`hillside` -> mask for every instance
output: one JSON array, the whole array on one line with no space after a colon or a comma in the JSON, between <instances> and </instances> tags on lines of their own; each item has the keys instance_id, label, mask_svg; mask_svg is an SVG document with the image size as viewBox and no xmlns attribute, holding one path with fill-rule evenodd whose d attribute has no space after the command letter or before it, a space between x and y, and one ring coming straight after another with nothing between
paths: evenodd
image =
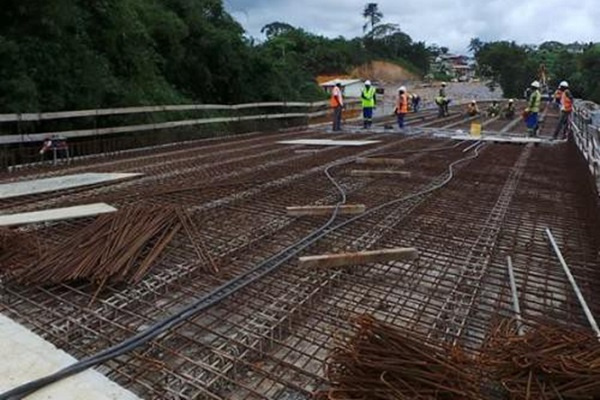
<instances>
[{"instance_id":1,"label":"hillside","mask_svg":"<svg viewBox=\"0 0 600 400\"><path fill-rule=\"evenodd\" d=\"M399 65L394 63L382 61L374 61L353 69L351 73L352 76L357 78L375 80L387 83L392 83L419 80L418 76Z\"/></svg>"}]
</instances>

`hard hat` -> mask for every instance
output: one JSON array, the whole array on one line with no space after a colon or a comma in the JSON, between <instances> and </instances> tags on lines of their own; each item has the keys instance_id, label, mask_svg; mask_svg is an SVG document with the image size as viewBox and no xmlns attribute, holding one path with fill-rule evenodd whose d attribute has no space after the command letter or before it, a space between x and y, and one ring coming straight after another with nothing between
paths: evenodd
<instances>
[{"instance_id":1,"label":"hard hat","mask_svg":"<svg viewBox=\"0 0 600 400\"><path fill-rule=\"evenodd\" d=\"M472 104L476 104L476 100L473 99L471 102Z\"/></svg>"},{"instance_id":2,"label":"hard hat","mask_svg":"<svg viewBox=\"0 0 600 400\"><path fill-rule=\"evenodd\" d=\"M446 82L442 82L441 85L441 86L445 86L448 84Z\"/></svg>"},{"instance_id":3,"label":"hard hat","mask_svg":"<svg viewBox=\"0 0 600 400\"><path fill-rule=\"evenodd\" d=\"M402 86L398 88L398 91L406 92L407 91L405 86Z\"/></svg>"},{"instance_id":4,"label":"hard hat","mask_svg":"<svg viewBox=\"0 0 600 400\"><path fill-rule=\"evenodd\" d=\"M509 103L513 103L515 101L513 99L509 99Z\"/></svg>"},{"instance_id":5,"label":"hard hat","mask_svg":"<svg viewBox=\"0 0 600 400\"><path fill-rule=\"evenodd\" d=\"M367 80L363 83L367 86L371 86L371 81L369 80Z\"/></svg>"},{"instance_id":6,"label":"hard hat","mask_svg":"<svg viewBox=\"0 0 600 400\"><path fill-rule=\"evenodd\" d=\"M537 81L533 81L531 84L532 87L536 88L540 88L540 83Z\"/></svg>"},{"instance_id":7,"label":"hard hat","mask_svg":"<svg viewBox=\"0 0 600 400\"><path fill-rule=\"evenodd\" d=\"M560 87L567 88L569 87L569 83L566 81L562 81L559 86Z\"/></svg>"}]
</instances>

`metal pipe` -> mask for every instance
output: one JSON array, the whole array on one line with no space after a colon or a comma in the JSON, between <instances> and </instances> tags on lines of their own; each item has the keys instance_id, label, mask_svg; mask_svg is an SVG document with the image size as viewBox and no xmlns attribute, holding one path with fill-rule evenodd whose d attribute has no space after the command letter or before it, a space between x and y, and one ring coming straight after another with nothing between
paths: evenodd
<instances>
[{"instance_id":1,"label":"metal pipe","mask_svg":"<svg viewBox=\"0 0 600 400\"><path fill-rule=\"evenodd\" d=\"M472 149L472 148L477 146L477 145L481 143L481 141L477 141L471 145L463 150L463 153L465 153Z\"/></svg>"},{"instance_id":2,"label":"metal pipe","mask_svg":"<svg viewBox=\"0 0 600 400\"><path fill-rule=\"evenodd\" d=\"M513 309L515 313L516 317L518 334L521 336L524 335L524 330L523 326L520 306L519 302L517 289L511 257L507 255L507 264L510 282L512 297L513 305Z\"/></svg>"},{"instance_id":3,"label":"metal pipe","mask_svg":"<svg viewBox=\"0 0 600 400\"><path fill-rule=\"evenodd\" d=\"M558 258L561 264L566 275L572 286L583 309L588 321L596 335L600 341L600 330L595 319L590 310L576 282L574 277L565 261L561 252L549 228L546 228L546 233L552 246L554 251Z\"/></svg>"}]
</instances>

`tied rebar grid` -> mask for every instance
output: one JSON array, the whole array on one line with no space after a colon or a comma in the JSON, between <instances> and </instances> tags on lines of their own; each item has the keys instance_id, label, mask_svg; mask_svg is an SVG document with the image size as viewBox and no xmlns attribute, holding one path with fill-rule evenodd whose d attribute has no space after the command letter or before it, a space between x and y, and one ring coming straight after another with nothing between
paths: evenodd
<instances>
[{"instance_id":1,"label":"tied rebar grid","mask_svg":"<svg viewBox=\"0 0 600 400\"><path fill-rule=\"evenodd\" d=\"M532 151L533 145L528 143L515 164L510 175L507 180L497 201L490 213L478 237L461 266L461 271L453 286L450 295L444 303L436 319L429 336L436 335L437 331L443 330L442 340L453 340L455 343L462 333L478 293L481 289L480 284L489 264L496 241L511 201L516 191L522 175Z\"/></svg>"},{"instance_id":2,"label":"tied rebar grid","mask_svg":"<svg viewBox=\"0 0 600 400\"><path fill-rule=\"evenodd\" d=\"M510 173L508 168L486 168L486 164L497 164L502 158L490 157L504 146L493 146L481 161L461 173L462 179L418 205L402 219L401 206L393 216L380 213L377 217L342 230L313 249L316 253L372 244L380 246L415 245L425 249L419 262L412 264L395 263L327 272L299 271L292 265L286 266L281 272L238 294L222 305L209 311L133 354L106 364L104 372L148 399L236 398L303 399L324 383L322 367L335 331L348 328L347 317L364 312L371 312L398 325L411 324L422 329L434 320L446 295L461 275L457 266L474 244ZM89 317L85 307L90 297L88 288L67 286L17 294L6 310L47 335L47 326L42 322L70 316L86 316L81 337L70 343L62 341L58 329L51 340L77 354L85 355L123 338L207 291L217 283L189 270L184 260L191 254L184 249L174 249L172 258L156 272L170 282L157 286L151 285L140 293L136 289L110 288L108 298L118 300L118 308L99 303L100 315ZM332 196L325 187L310 191L313 175L286 184L278 190L267 190L211 210L212 220L206 239L215 243L210 254L227 255L230 277L243 272L245 267L301 236L301 231L310 229L318 220L290 221L269 209L290 190L297 197L309 190L311 202L328 201ZM345 177L342 169L339 173L345 187L351 189L351 200L364 201L372 205L428 182L440 173L439 167L459 157L460 150L446 155L431 154L413 167L425 171L406 182L391 182L385 179L359 181ZM474 318L470 315L467 322L483 333L491 316L487 294L479 292L480 302ZM570 249L588 237L577 227L562 235L560 226L567 226L570 217L561 215L557 236L572 242ZM273 230L253 238L251 225L258 221L267 224L273 220ZM517 277L541 279L540 273L525 271L517 256ZM540 167L527 182L533 192L544 170ZM163 195L167 201L189 201L189 195ZM519 235L527 238L534 226L520 226ZM479 187L468 182L469 170L482 182ZM539 248L533 259L548 262L548 256ZM329 154L332 160L344 151L328 150L319 154ZM238 251L227 253L228 241L236 242ZM502 289L495 283L485 288L503 295ZM536 209L531 209L519 215L536 217ZM297 172L309 164L307 158L298 163ZM493 262L487 273L499 278ZM554 286L563 286L560 276L553 277ZM514 219L508 212L503 228ZM538 286L524 290L531 297ZM502 157L512 158L513 152L503 151ZM228 196L231 192L220 191L213 196ZM593 259L586 255L585 265L593 265ZM465 202L466 195L468 190L474 199ZM503 302L496 299L494 305L501 308ZM533 301L524 309L538 307ZM248 218L252 214L260 214L260 218ZM255 175L259 180L261 172L257 168ZM290 224L294 233L287 235ZM499 243L507 242L500 234ZM517 199L523 185L518 185ZM185 269L171 274L171 269ZM567 200L578 202L574 195ZM26 316L28 310L39 310ZM577 196L588 196L584 191Z\"/></svg>"}]
</instances>

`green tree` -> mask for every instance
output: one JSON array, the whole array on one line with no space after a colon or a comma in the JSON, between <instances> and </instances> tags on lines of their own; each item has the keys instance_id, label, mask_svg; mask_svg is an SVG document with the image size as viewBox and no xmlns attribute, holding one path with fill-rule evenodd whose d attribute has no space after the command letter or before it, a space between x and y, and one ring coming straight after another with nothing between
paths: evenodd
<instances>
[{"instance_id":1,"label":"green tree","mask_svg":"<svg viewBox=\"0 0 600 400\"><path fill-rule=\"evenodd\" d=\"M366 32L370 24L371 30L373 30L377 24L381 21L383 17L383 13L379 9L377 3L367 3L363 10L362 15L367 21L363 26L363 31Z\"/></svg>"},{"instance_id":2,"label":"green tree","mask_svg":"<svg viewBox=\"0 0 600 400\"><path fill-rule=\"evenodd\" d=\"M280 22L274 22L266 25L261 29L261 33L263 33L266 35L267 39L271 39L276 36L287 33L295 29L292 25L286 23Z\"/></svg>"}]
</instances>

